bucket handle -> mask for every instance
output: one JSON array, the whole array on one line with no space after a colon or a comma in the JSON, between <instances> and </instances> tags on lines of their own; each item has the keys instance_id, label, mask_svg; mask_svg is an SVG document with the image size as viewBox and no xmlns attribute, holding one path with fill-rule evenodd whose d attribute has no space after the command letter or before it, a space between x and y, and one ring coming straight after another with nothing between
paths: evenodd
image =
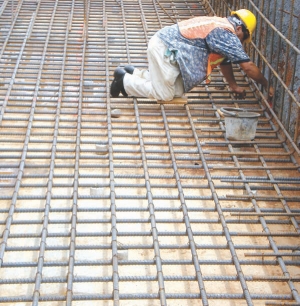
<instances>
[{"instance_id":1,"label":"bucket handle","mask_svg":"<svg viewBox=\"0 0 300 306\"><path fill-rule=\"evenodd\" d=\"M237 112L234 112L234 110L244 111L243 109L229 108L221 108L221 110L219 110L223 113L223 117L225 113L225 115L235 116L234 117L238 116Z\"/></svg>"},{"instance_id":2,"label":"bucket handle","mask_svg":"<svg viewBox=\"0 0 300 306\"><path fill-rule=\"evenodd\" d=\"M217 109L218 114L222 117L225 117L223 112L219 109Z\"/></svg>"}]
</instances>

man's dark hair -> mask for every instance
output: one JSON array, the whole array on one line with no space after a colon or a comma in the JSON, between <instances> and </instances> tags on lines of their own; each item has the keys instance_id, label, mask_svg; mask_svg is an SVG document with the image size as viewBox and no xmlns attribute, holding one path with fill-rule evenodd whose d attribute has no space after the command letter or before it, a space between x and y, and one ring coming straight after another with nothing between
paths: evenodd
<instances>
[{"instance_id":1,"label":"man's dark hair","mask_svg":"<svg viewBox=\"0 0 300 306\"><path fill-rule=\"evenodd\" d=\"M236 26L234 27L239 26L243 27L242 28L242 31L244 35L244 40L248 39L250 35L250 34L242 20L235 14L232 16L228 17L228 20Z\"/></svg>"},{"instance_id":2,"label":"man's dark hair","mask_svg":"<svg viewBox=\"0 0 300 306\"><path fill-rule=\"evenodd\" d=\"M248 30L242 20L235 14L233 16L238 19L240 23L236 25L240 25L242 27L242 31L244 35L244 40L248 39L250 35L249 31Z\"/></svg>"}]
</instances>

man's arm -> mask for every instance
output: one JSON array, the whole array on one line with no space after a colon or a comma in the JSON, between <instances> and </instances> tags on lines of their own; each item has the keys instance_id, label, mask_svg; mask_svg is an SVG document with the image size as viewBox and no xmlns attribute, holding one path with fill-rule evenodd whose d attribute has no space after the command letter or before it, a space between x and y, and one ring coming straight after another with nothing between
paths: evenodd
<instances>
[{"instance_id":1,"label":"man's arm","mask_svg":"<svg viewBox=\"0 0 300 306\"><path fill-rule=\"evenodd\" d=\"M240 66L247 75L255 81L263 85L268 92L268 101L270 102L274 94L274 89L268 85L268 82L262 74L256 65L251 61L249 57L245 52L241 43L237 35L230 32L224 29L216 28L207 35L206 40L207 45L210 51L211 52L219 54L223 56L231 62L234 63L239 63ZM239 87L236 83L233 73L231 65L225 64L220 65L222 73L228 82L230 87L239 97L245 95L245 92L243 95L243 88Z\"/></svg>"},{"instance_id":2,"label":"man's arm","mask_svg":"<svg viewBox=\"0 0 300 306\"><path fill-rule=\"evenodd\" d=\"M244 89L243 88L238 86L235 79L231 63L224 65L220 65L220 68L224 76L228 83L231 90L236 94L236 98L245 98L246 93Z\"/></svg>"},{"instance_id":3,"label":"man's arm","mask_svg":"<svg viewBox=\"0 0 300 306\"><path fill-rule=\"evenodd\" d=\"M258 68L253 62L249 61L247 62L243 62L239 64L240 66L247 75L247 76L251 78L258 83L264 86L265 89L268 90L268 82L267 80L262 74ZM227 64L228 65L220 65L221 70L229 85L233 92L235 92L239 98L243 98L245 97L245 93L244 89L238 86L235 80L233 72L232 66ZM268 102L271 102L272 98L274 94L274 89L270 86L268 94Z\"/></svg>"},{"instance_id":4,"label":"man's arm","mask_svg":"<svg viewBox=\"0 0 300 306\"><path fill-rule=\"evenodd\" d=\"M247 76L251 78L258 83L264 86L265 90L268 90L268 102L271 102L271 100L274 94L274 90L272 86L269 86L269 89L268 86L268 81L263 75L257 66L251 61L247 62L244 62L239 64L240 66L247 75Z\"/></svg>"}]
</instances>

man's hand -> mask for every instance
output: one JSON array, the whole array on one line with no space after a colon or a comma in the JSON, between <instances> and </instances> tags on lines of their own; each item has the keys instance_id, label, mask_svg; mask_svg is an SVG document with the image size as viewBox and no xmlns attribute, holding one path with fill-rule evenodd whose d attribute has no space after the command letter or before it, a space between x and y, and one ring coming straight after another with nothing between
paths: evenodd
<instances>
[{"instance_id":1,"label":"man's hand","mask_svg":"<svg viewBox=\"0 0 300 306\"><path fill-rule=\"evenodd\" d=\"M229 65L220 65L221 70L228 83L230 88L233 92L236 99L245 99L246 93L246 91L242 88L237 85L233 72L232 66L231 64Z\"/></svg>"},{"instance_id":2,"label":"man's hand","mask_svg":"<svg viewBox=\"0 0 300 306\"><path fill-rule=\"evenodd\" d=\"M245 99L246 95L246 91L241 87L237 86L235 87L231 87L232 92L233 90L234 96L237 99Z\"/></svg>"}]
</instances>

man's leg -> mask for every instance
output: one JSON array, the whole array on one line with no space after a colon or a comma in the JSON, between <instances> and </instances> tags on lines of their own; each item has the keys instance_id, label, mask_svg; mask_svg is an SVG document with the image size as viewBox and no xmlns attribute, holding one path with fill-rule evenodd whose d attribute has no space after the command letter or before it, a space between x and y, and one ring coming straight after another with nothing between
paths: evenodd
<instances>
[{"instance_id":1,"label":"man's leg","mask_svg":"<svg viewBox=\"0 0 300 306\"><path fill-rule=\"evenodd\" d=\"M165 57L164 55L167 48L157 35L154 35L149 42L148 51L149 71L149 75L146 74L144 79L139 76L139 72L131 74L126 74L124 77L124 87L127 94L133 96L154 98L160 100L172 100L176 94L181 96L184 93L182 80L180 76L180 71L178 66L170 63L169 58ZM176 90L174 86L178 87ZM150 76L150 79L147 78Z\"/></svg>"},{"instance_id":2,"label":"man's leg","mask_svg":"<svg viewBox=\"0 0 300 306\"><path fill-rule=\"evenodd\" d=\"M181 74L180 73L176 79L175 84L175 97L182 97L184 94L185 93L184 88L183 82Z\"/></svg>"},{"instance_id":3,"label":"man's leg","mask_svg":"<svg viewBox=\"0 0 300 306\"><path fill-rule=\"evenodd\" d=\"M135 68L133 72L133 76L134 75L147 80L150 80L150 75L149 70L145 69L141 69Z\"/></svg>"}]
</instances>

